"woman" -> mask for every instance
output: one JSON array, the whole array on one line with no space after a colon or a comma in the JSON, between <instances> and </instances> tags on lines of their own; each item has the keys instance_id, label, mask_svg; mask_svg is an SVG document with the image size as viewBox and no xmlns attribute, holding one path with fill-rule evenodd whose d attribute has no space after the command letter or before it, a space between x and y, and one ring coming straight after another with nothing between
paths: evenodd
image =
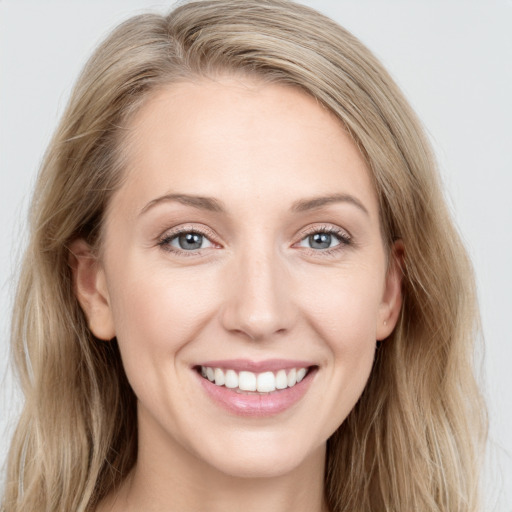
<instances>
[{"instance_id":1,"label":"woman","mask_svg":"<svg viewBox=\"0 0 512 512\"><path fill-rule=\"evenodd\" d=\"M477 323L471 267L447 212L428 145L413 113L384 69L354 37L318 13L287 1L212 0L182 4L167 16L141 15L122 24L97 50L81 76L42 167L32 207L30 241L19 286L12 338L27 401L11 449L3 510L315 510L473 511L478 509L478 472L485 429L483 406L472 374L471 354Z\"/></svg>"}]
</instances>

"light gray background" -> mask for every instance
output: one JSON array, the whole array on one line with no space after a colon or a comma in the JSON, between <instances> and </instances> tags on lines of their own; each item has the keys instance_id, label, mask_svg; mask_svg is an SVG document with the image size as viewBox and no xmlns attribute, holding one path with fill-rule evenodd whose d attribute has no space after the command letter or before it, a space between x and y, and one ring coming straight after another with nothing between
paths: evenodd
<instances>
[{"instance_id":1,"label":"light gray background","mask_svg":"<svg viewBox=\"0 0 512 512\"><path fill-rule=\"evenodd\" d=\"M512 318L512 128L512 0L311 0L304 2L326 13L357 35L379 56L398 82L423 121L437 153L450 204L476 268L486 343L485 363L486 393L489 402L491 442L487 475L487 510L512 512L512 336L509 322ZM28 200L40 160L79 71L92 50L108 31L128 16L150 9L160 11L166 10L171 2L151 0L64 1L48 0L0 0L0 466L4 461L19 402L15 384L7 365L9 317L19 248L23 246L23 231Z\"/></svg>"}]
</instances>

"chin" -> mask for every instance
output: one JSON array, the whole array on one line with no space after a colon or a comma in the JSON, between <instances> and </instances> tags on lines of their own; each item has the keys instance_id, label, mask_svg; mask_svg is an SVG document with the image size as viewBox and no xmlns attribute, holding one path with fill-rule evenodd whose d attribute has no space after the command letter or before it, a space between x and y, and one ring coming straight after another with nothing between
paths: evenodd
<instances>
[{"instance_id":1,"label":"chin","mask_svg":"<svg viewBox=\"0 0 512 512\"><path fill-rule=\"evenodd\" d=\"M325 443L312 450L305 450L306 442L284 442L280 439L270 440L266 438L245 443L241 446L235 446L231 443L225 443L219 442L213 453L203 454L203 459L223 474L241 478L274 478L284 476L298 470L303 465L310 464L313 459L318 458L323 466L323 459L325 451Z\"/></svg>"},{"instance_id":2,"label":"chin","mask_svg":"<svg viewBox=\"0 0 512 512\"><path fill-rule=\"evenodd\" d=\"M276 462L274 458L266 459L260 458L249 458L241 460L234 456L231 460L218 461L215 468L226 475L233 477L252 479L259 478L275 478L284 476L291 473L295 470L300 467L302 460L290 458L285 460L280 460Z\"/></svg>"}]
</instances>

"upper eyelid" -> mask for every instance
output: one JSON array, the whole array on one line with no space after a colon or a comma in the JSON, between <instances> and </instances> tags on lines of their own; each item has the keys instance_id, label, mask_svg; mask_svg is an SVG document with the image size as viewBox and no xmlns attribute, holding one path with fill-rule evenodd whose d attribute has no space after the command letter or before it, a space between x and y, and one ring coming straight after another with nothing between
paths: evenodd
<instances>
[{"instance_id":1,"label":"upper eyelid","mask_svg":"<svg viewBox=\"0 0 512 512\"><path fill-rule=\"evenodd\" d=\"M345 229L335 225L325 223L321 225L316 225L310 226L301 231L301 232L298 236L302 236L301 240L313 233L324 232L332 234L345 235L344 238L352 239L352 235Z\"/></svg>"},{"instance_id":2,"label":"upper eyelid","mask_svg":"<svg viewBox=\"0 0 512 512\"><path fill-rule=\"evenodd\" d=\"M194 232L206 237L209 241L218 245L222 245L217 234L212 229L205 225L192 223L180 225L166 230L158 237L159 243L176 237L184 233ZM295 235L293 245L314 233L323 232L336 235L347 241L352 240L352 235L345 229L333 224L325 223L320 223L305 227Z\"/></svg>"},{"instance_id":3,"label":"upper eyelid","mask_svg":"<svg viewBox=\"0 0 512 512\"><path fill-rule=\"evenodd\" d=\"M180 234L184 232L197 232L207 234L212 236L216 236L215 232L212 229L205 225L199 224L199 225L192 223L188 224L184 224L174 227L166 229L162 234L162 236L170 232L169 234ZM332 232L339 232L347 234L347 236L351 236L349 232L345 229L335 225L326 223L322 223L321 225L312 225L301 229L300 236L314 232L321 232L325 231Z\"/></svg>"},{"instance_id":4,"label":"upper eyelid","mask_svg":"<svg viewBox=\"0 0 512 512\"><path fill-rule=\"evenodd\" d=\"M187 224L167 229L157 239L161 240L169 238L173 238L181 234L186 233L197 233L204 236L212 242L217 240L218 238L214 232L209 228L207 226L201 225L198 228L197 225L185 225Z\"/></svg>"}]
</instances>

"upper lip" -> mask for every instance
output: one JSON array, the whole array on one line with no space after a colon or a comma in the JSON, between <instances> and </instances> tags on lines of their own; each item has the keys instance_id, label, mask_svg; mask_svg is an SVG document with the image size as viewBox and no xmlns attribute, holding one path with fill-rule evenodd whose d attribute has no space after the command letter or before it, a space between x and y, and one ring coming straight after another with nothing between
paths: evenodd
<instances>
[{"instance_id":1,"label":"upper lip","mask_svg":"<svg viewBox=\"0 0 512 512\"><path fill-rule=\"evenodd\" d=\"M276 371L284 369L286 370L294 368L307 368L316 365L310 361L283 359L271 359L256 361L245 359L231 359L227 360L218 360L201 362L196 366L213 367L211 368L231 369L238 372L243 371L249 371L255 373L261 373L267 371Z\"/></svg>"}]
</instances>

